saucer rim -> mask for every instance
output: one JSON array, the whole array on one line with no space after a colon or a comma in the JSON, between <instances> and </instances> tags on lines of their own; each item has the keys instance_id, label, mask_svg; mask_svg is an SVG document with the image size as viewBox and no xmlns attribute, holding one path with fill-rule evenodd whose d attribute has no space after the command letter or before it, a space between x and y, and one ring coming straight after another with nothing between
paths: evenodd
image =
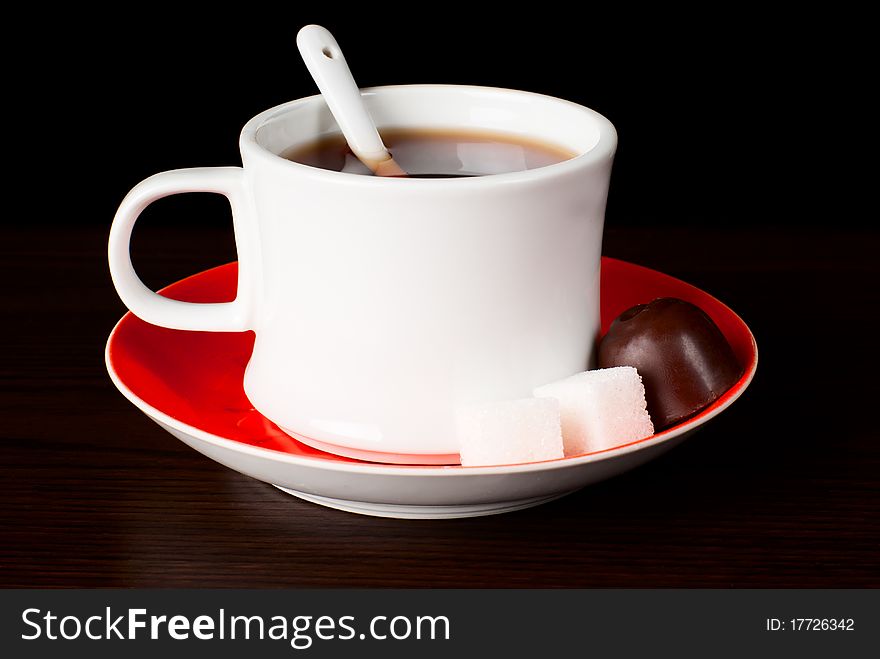
<instances>
[{"instance_id":1,"label":"saucer rim","mask_svg":"<svg viewBox=\"0 0 880 659\"><path fill-rule=\"evenodd\" d=\"M722 395L713 405L687 420L652 436L600 451L542 461L505 465L475 466L451 465L425 465L329 461L322 457L298 456L271 449L254 446L214 434L181 421L156 408L138 396L124 383L113 365L111 351L113 340L119 328L133 312L128 311L115 324L106 341L104 353L105 365L112 382L124 397L153 420L166 424L197 439L233 451L272 461L330 471L391 476L409 476L494 475L559 470L612 459L653 447L695 430L725 410L744 393L754 378L759 359L757 344L751 329L731 308L710 294L686 282L659 271L616 258L604 256L601 258L615 261L632 268L639 268L670 279L697 290L723 307L743 325L749 335L753 359L745 367L743 374L734 386ZM234 261L204 270L174 282L161 289L160 293L182 282L219 268L229 267Z\"/></svg>"}]
</instances>

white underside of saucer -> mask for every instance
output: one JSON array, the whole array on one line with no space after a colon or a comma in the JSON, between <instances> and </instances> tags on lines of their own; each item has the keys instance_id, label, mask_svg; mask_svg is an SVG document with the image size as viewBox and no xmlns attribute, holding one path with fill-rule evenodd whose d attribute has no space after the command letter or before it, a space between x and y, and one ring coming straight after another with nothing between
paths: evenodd
<instances>
[{"instance_id":1,"label":"white underside of saucer","mask_svg":"<svg viewBox=\"0 0 880 659\"><path fill-rule=\"evenodd\" d=\"M447 519L499 514L540 505L643 464L681 442L688 433L645 444L617 454L578 457L546 462L483 468L464 468L460 466L419 467L331 461L318 458L300 458L223 439L186 426L168 418L160 418L151 410L147 413L167 431L188 445L223 465L272 485L298 498L323 506L362 515L411 519Z\"/></svg>"},{"instance_id":2,"label":"white underside of saucer","mask_svg":"<svg viewBox=\"0 0 880 659\"><path fill-rule=\"evenodd\" d=\"M424 505L402 505L382 504L325 497L301 492L278 485L273 486L286 493L312 503L347 512L378 517L405 519L452 519L485 516L506 513L537 506L565 496L570 492L516 500L477 504L444 506Z\"/></svg>"}]
</instances>

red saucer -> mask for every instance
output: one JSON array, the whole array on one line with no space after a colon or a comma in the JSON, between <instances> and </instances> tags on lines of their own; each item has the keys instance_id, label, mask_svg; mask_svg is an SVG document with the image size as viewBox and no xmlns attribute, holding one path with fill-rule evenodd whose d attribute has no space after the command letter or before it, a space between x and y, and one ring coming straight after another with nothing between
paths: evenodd
<instances>
[{"instance_id":1,"label":"red saucer","mask_svg":"<svg viewBox=\"0 0 880 659\"><path fill-rule=\"evenodd\" d=\"M236 442L297 456L344 463L367 464L311 448L291 438L253 408L242 390L242 377L255 340L252 332L228 333L178 331L152 326L128 312L119 323L108 341L107 356L108 364L122 383L139 398L170 417L195 428ZM602 257L601 312L603 334L616 316L631 306L665 296L686 299L704 310L716 323L730 343L744 370L743 376L734 387L707 409L685 423L691 425L739 395L752 376L757 359L756 345L748 327L732 310L710 295L686 283L656 271L614 259ZM237 263L231 263L194 275L171 285L160 292L167 297L188 302L224 302L234 300L237 278ZM677 425L659 434L675 432Z\"/></svg>"}]
</instances>

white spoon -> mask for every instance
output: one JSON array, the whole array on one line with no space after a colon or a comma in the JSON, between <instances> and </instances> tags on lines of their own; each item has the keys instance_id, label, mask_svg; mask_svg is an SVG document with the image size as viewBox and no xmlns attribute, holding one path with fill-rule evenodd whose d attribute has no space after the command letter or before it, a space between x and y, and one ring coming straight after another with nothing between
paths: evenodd
<instances>
[{"instance_id":1,"label":"white spoon","mask_svg":"<svg viewBox=\"0 0 880 659\"><path fill-rule=\"evenodd\" d=\"M297 36L297 45L302 58L341 130L352 152L362 162L377 176L407 176L406 172L398 166L388 151L363 103L361 95L340 48L332 34L323 27L316 25L307 25L300 30Z\"/></svg>"}]
</instances>

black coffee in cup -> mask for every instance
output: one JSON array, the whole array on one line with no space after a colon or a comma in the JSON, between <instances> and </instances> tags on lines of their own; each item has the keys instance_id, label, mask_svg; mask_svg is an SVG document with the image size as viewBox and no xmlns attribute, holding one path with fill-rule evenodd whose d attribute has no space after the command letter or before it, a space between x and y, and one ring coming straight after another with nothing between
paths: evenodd
<instances>
[{"instance_id":1,"label":"black coffee in cup","mask_svg":"<svg viewBox=\"0 0 880 659\"><path fill-rule=\"evenodd\" d=\"M484 131L391 128L380 130L382 138L397 163L413 178L450 178L480 176L529 170L558 163L576 156L565 148L528 138ZM371 171L354 156L341 134L333 134L308 143L290 147L281 154L286 159L313 167L356 174L371 175Z\"/></svg>"}]
</instances>

